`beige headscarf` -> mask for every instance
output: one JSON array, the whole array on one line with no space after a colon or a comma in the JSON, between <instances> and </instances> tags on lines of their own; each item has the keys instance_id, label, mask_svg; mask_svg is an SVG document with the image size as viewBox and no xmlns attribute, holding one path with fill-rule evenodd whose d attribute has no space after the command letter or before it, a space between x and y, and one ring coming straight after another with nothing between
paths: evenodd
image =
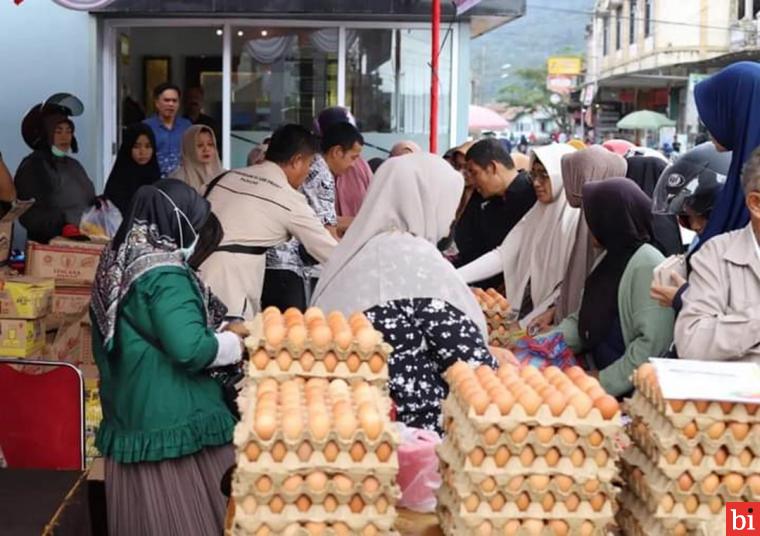
<instances>
[{"instance_id":1,"label":"beige headscarf","mask_svg":"<svg viewBox=\"0 0 760 536\"><path fill-rule=\"evenodd\" d=\"M502 259L507 298L514 309L519 309L529 280L533 311L521 320L521 324L526 325L537 315L547 310L557 299L574 244L578 222L581 218L580 210L569 205L564 195L561 168L562 156L576 151L568 144L553 144L532 149L530 154L531 168L534 159L538 159L544 166L551 180L553 201L547 204L538 201L525 216L507 235L499 249Z\"/></svg>"},{"instance_id":2,"label":"beige headscarf","mask_svg":"<svg viewBox=\"0 0 760 536\"><path fill-rule=\"evenodd\" d=\"M392 148L390 153L390 157L397 157L406 154L419 153L423 152L422 148L418 144L413 141L409 140L405 140L394 144Z\"/></svg>"},{"instance_id":3,"label":"beige headscarf","mask_svg":"<svg viewBox=\"0 0 760 536\"><path fill-rule=\"evenodd\" d=\"M438 298L454 306L473 320L485 336L486 329L484 316L472 293L438 250L437 243L448 235L464 185L462 176L440 157L427 153L416 153L389 159L378 169L378 174L370 184L364 204L346 234L324 266L312 302L326 311L339 310L347 314L368 309L393 300L419 298Z\"/></svg>"},{"instance_id":4,"label":"beige headscarf","mask_svg":"<svg viewBox=\"0 0 760 536\"><path fill-rule=\"evenodd\" d=\"M626 176L627 163L624 158L598 145L594 145L586 149L563 156L561 163L565 194L571 207L580 207L582 203L581 191L584 184L603 180L609 178ZM585 282L601 252L593 247L590 233L584 218L580 218L576 233L575 244L567 267L555 314L555 322L559 322L579 309Z\"/></svg>"},{"instance_id":5,"label":"beige headscarf","mask_svg":"<svg viewBox=\"0 0 760 536\"><path fill-rule=\"evenodd\" d=\"M224 171L217 152L212 160L207 164L203 164L197 160L196 145L197 139L201 132L205 132L210 135L216 148L217 146L215 135L212 129L207 126L201 125L193 125L184 133L182 144L182 161L180 165L170 176L181 180L198 191L202 192L206 184Z\"/></svg>"},{"instance_id":6,"label":"beige headscarf","mask_svg":"<svg viewBox=\"0 0 760 536\"><path fill-rule=\"evenodd\" d=\"M513 152L510 156L514 163L517 170L519 171L521 170L530 171L531 163L530 158L526 155L522 153L518 152Z\"/></svg>"}]
</instances>

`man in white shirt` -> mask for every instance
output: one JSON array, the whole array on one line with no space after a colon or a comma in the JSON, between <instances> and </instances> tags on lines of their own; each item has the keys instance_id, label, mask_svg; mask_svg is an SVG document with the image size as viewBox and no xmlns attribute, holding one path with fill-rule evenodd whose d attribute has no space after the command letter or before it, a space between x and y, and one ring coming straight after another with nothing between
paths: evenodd
<instances>
[{"instance_id":1,"label":"man in white shirt","mask_svg":"<svg viewBox=\"0 0 760 536\"><path fill-rule=\"evenodd\" d=\"M312 133L299 125L284 125L273 134L263 163L249 167L231 171L210 187L207 197L224 231L224 237L219 247L200 267L200 276L227 306L231 315L240 315L249 320L259 310L268 248L282 244L294 236L302 243L308 253L320 262L325 262L337 243L308 204L304 195L297 190L304 183L318 148L317 141Z\"/></svg>"}]
</instances>

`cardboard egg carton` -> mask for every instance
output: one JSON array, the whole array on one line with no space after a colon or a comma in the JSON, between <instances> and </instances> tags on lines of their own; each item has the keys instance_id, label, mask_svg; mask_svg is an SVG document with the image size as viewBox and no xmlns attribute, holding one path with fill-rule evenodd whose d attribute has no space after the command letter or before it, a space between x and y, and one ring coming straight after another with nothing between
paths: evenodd
<instances>
[{"instance_id":1,"label":"cardboard egg carton","mask_svg":"<svg viewBox=\"0 0 760 536\"><path fill-rule=\"evenodd\" d=\"M699 427L705 427L717 421L727 422L760 423L760 411L757 405L751 405L713 401L677 400L665 400L658 386L642 380L635 370L633 378L633 383L636 388L634 399L638 396L643 396L662 414L667 418L677 427L682 428L692 421L696 421Z\"/></svg>"},{"instance_id":2,"label":"cardboard egg carton","mask_svg":"<svg viewBox=\"0 0 760 536\"><path fill-rule=\"evenodd\" d=\"M332 512L327 512L322 505L313 505L307 510L302 512L294 505L286 505L280 513L274 513L267 505L258 505L246 511L246 502L237 502L232 533L244 535L256 534L264 527L269 528L271 534L282 534L287 530L293 530L294 525L299 525L309 523L322 523L330 525L341 523L347 526L352 534L362 534L368 525L373 525L376 530L375 534L392 534L397 514L395 507L390 506L385 513L381 513L372 505L365 505L360 513L354 513L347 505L340 505Z\"/></svg>"},{"instance_id":3,"label":"cardboard egg carton","mask_svg":"<svg viewBox=\"0 0 760 536\"><path fill-rule=\"evenodd\" d=\"M523 407L519 404L515 404L508 415L502 415L495 403L490 403L483 415L477 415L474 409L459 397L458 393L452 391L443 403L442 408L446 415L450 415L458 422L466 420L477 433L482 433L492 426L496 426L506 432L510 432L522 424L529 426L559 427L566 426L574 429L578 435L587 436L597 429L605 436L613 437L623 431L620 411L611 419L603 419L598 409L593 407L585 418L578 418L575 409L571 406L567 407L559 416L553 416L547 404L542 404L534 415L527 415Z\"/></svg>"},{"instance_id":4,"label":"cardboard egg carton","mask_svg":"<svg viewBox=\"0 0 760 536\"><path fill-rule=\"evenodd\" d=\"M658 468L669 478L676 478L683 473L684 467L688 467L691 474L694 478L700 480L712 473L722 475L730 473L736 473L746 476L760 473L760 458L753 457L749 465L745 465L738 456L728 455L724 463L719 464L714 455L703 455L701 461L695 465L692 460L690 452L680 453L674 462L669 462L654 437L646 423L638 419L630 424L629 434L633 441Z\"/></svg>"},{"instance_id":5,"label":"cardboard egg carton","mask_svg":"<svg viewBox=\"0 0 760 536\"><path fill-rule=\"evenodd\" d=\"M707 425L702 428L697 424L697 431L696 436L690 439L685 436L682 428L678 428L653 405L648 398L641 396L633 396L628 405L629 411L632 417L638 417L648 424L658 448L664 452L676 445L683 452L687 452L699 445L706 454L713 455L724 446L730 454L737 455L747 448L757 455L760 451L760 425L754 423L743 441L739 441L730 433L724 433L720 439L710 439L705 432Z\"/></svg>"},{"instance_id":6,"label":"cardboard egg carton","mask_svg":"<svg viewBox=\"0 0 760 536\"><path fill-rule=\"evenodd\" d=\"M512 312L512 310L506 297L493 288L485 290L475 287L471 288L471 289L478 303L486 314L490 313L495 314L506 315ZM486 304L490 301L492 304L490 307Z\"/></svg>"},{"instance_id":7,"label":"cardboard egg carton","mask_svg":"<svg viewBox=\"0 0 760 536\"><path fill-rule=\"evenodd\" d=\"M489 445L484 438L485 433L477 430L458 404L450 404L444 403L444 424L448 434L455 436L458 444L464 452L468 452L477 447L482 448L487 455L494 455L501 447L506 447L512 455L519 456L527 446L531 447L537 455L543 455L555 448L561 455L568 456L577 448L581 448L589 457L594 457L603 450L613 457L617 457L617 449L612 438L604 435L598 430L592 430L587 436L579 435L575 428L567 427L545 427L555 429L554 435L549 442L541 442L537 437L540 433L536 426L527 427L527 437L519 441L515 441L513 436L520 426L526 425L518 425L508 431L497 427L500 431L498 439ZM559 428L571 428L577 437L575 442L566 442L558 433ZM590 443L589 438L593 433L596 437L596 446Z\"/></svg>"},{"instance_id":8,"label":"cardboard egg carton","mask_svg":"<svg viewBox=\"0 0 760 536\"><path fill-rule=\"evenodd\" d=\"M706 536L717 534L704 531L705 523L688 520L665 520L653 517L645 505L630 491L624 489L620 496L620 508L616 516L617 521L624 534L631 536L671 536L675 531L679 523L687 536Z\"/></svg>"},{"instance_id":9,"label":"cardboard egg carton","mask_svg":"<svg viewBox=\"0 0 760 536\"><path fill-rule=\"evenodd\" d=\"M473 512L469 512L456 493L444 484L439 489L437 495L439 504L464 522L464 524L472 529L479 526L483 521L487 520L502 527L506 522L512 519L530 519L551 520L560 519L568 521L572 519L582 521L588 520L596 524L606 524L612 521L614 517L613 505L610 500L605 501L600 511L594 511L589 502L581 502L574 512L569 512L563 503L556 503L552 509L547 512L540 503L529 503L528 507L521 511L515 503L507 502L500 511L494 512L487 503L482 503Z\"/></svg>"},{"instance_id":10,"label":"cardboard egg carton","mask_svg":"<svg viewBox=\"0 0 760 536\"><path fill-rule=\"evenodd\" d=\"M346 361L338 361L336 366L330 370L323 361L315 361L308 369L297 359L293 359L284 371L276 359L272 357L267 363L264 369L257 369L251 361L248 368L248 376L255 380L270 377L285 380L293 377L340 378L348 380L359 379L367 381L375 386L387 389L388 375L388 369L387 362L384 362L378 372L373 371L367 361L362 361L354 371Z\"/></svg>"},{"instance_id":11,"label":"cardboard egg carton","mask_svg":"<svg viewBox=\"0 0 760 536\"><path fill-rule=\"evenodd\" d=\"M495 477L500 487L504 486L515 476L522 476L535 474L546 475L571 475L575 479L582 482L595 478L606 483L612 481L618 473L616 459L610 456L601 468L593 459L587 457L579 468L573 464L570 458L560 457L559 461L553 466L548 465L545 459L536 457L530 465L524 466L519 456L511 456L503 467L498 467L492 456L486 456L480 466L475 466L453 438L447 437L437 448L438 456L451 466L456 467L479 482L488 477Z\"/></svg>"},{"instance_id":12,"label":"cardboard egg carton","mask_svg":"<svg viewBox=\"0 0 760 536\"><path fill-rule=\"evenodd\" d=\"M729 491L722 480L714 492L707 494L703 491L700 485L702 481L691 476L693 483L688 489L681 489L678 481L668 477L650 461L648 457L638 448L633 447L623 454L624 464L630 467L635 467L641 470L646 481L645 486L639 486L658 504L668 494L674 498L675 504L673 512L667 512L670 516L697 517L708 519L714 515L709 508L710 501L715 497L720 497L724 502L753 500L757 499L752 493L749 483L745 480L740 488L735 492ZM696 512L690 513L683 509L683 503L692 496L697 498L699 506ZM627 468L624 472L624 477L626 481L632 482L632 472ZM690 473L689 467L684 467L682 473Z\"/></svg>"},{"instance_id":13,"label":"cardboard egg carton","mask_svg":"<svg viewBox=\"0 0 760 536\"><path fill-rule=\"evenodd\" d=\"M280 533L275 533L268 529L259 528L263 530L262 534L266 536L277 534L284 536L312 536L315 534L319 534L323 536L345 536L352 534L371 536L382 534L390 536L399 536L398 531L391 531L379 532L377 528L372 524L366 525L354 532L344 523L329 524L329 523L302 522L289 524ZM249 536L251 533L244 531L235 532L231 527L227 533L230 536ZM255 536L260 536L258 531Z\"/></svg>"}]
</instances>

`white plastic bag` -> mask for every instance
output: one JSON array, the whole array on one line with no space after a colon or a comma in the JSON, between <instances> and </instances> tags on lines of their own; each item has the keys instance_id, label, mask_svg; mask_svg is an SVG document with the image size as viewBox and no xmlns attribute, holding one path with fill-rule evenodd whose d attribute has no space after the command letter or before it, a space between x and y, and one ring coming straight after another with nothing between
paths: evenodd
<instances>
[{"instance_id":1,"label":"white plastic bag","mask_svg":"<svg viewBox=\"0 0 760 536\"><path fill-rule=\"evenodd\" d=\"M397 422L401 440L398 450L399 471L397 478L402 494L397 506L424 513L435 511L437 502L436 493L442 482L439 470L439 461L435 447L442 441L436 432L409 427Z\"/></svg>"},{"instance_id":2,"label":"white plastic bag","mask_svg":"<svg viewBox=\"0 0 760 536\"><path fill-rule=\"evenodd\" d=\"M110 202L106 200L102 200L99 207L97 204L89 208L82 216L79 227L81 233L91 238L99 238L112 239L115 235L122 222L122 216L118 208Z\"/></svg>"}]
</instances>

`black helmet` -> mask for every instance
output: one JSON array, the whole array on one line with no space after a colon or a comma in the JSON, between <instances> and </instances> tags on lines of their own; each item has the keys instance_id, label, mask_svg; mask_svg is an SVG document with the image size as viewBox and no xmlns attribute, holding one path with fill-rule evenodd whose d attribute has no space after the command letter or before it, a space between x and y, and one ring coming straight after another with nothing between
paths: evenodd
<instances>
[{"instance_id":1,"label":"black helmet","mask_svg":"<svg viewBox=\"0 0 760 536\"><path fill-rule=\"evenodd\" d=\"M653 213L667 215L684 215L687 209L693 215L708 216L724 184L730 167L732 155L730 152L718 152L712 142L707 142L697 146L683 155L674 163L665 168L659 178L653 194Z\"/></svg>"}]
</instances>

